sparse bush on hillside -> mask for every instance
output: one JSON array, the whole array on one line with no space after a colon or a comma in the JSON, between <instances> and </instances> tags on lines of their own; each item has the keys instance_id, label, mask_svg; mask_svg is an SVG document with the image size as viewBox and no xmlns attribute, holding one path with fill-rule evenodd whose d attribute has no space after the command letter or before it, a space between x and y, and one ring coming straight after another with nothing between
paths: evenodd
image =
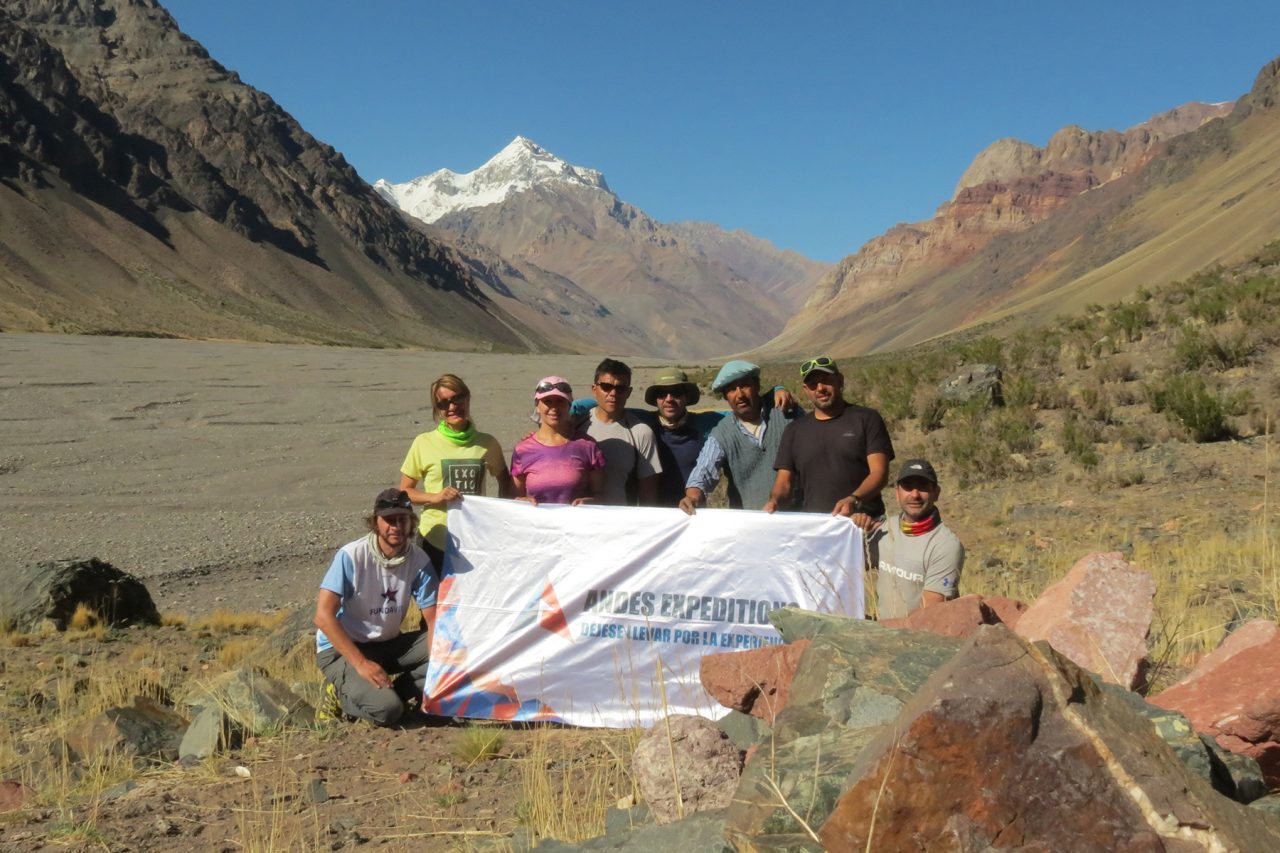
<instances>
[{"instance_id":1,"label":"sparse bush on hillside","mask_svg":"<svg viewBox=\"0 0 1280 853\"><path fill-rule=\"evenodd\" d=\"M1064 418L1062 428L1062 438L1064 451L1071 460L1086 468L1092 468L1098 465L1100 458L1094 444L1101 438L1100 426L1096 423L1086 420L1072 411Z\"/></svg>"},{"instance_id":2,"label":"sparse bush on hillside","mask_svg":"<svg viewBox=\"0 0 1280 853\"><path fill-rule=\"evenodd\" d=\"M1005 408L994 415L994 426L996 435L1009 451L1023 453L1031 452L1038 447L1038 439L1035 433L1038 426L1038 422L1034 412L1029 408Z\"/></svg>"},{"instance_id":3,"label":"sparse bush on hillside","mask_svg":"<svg viewBox=\"0 0 1280 853\"><path fill-rule=\"evenodd\" d=\"M942 427L944 419L948 406L942 394L935 388L928 388L918 390L915 406L915 412L919 428L924 433L932 432Z\"/></svg>"},{"instance_id":4,"label":"sparse bush on hillside","mask_svg":"<svg viewBox=\"0 0 1280 853\"><path fill-rule=\"evenodd\" d=\"M1078 390L1078 409L1081 414L1091 420L1104 424L1111 422L1112 414L1110 398L1106 390L1100 385L1085 385Z\"/></svg>"},{"instance_id":5,"label":"sparse bush on hillside","mask_svg":"<svg viewBox=\"0 0 1280 853\"><path fill-rule=\"evenodd\" d=\"M1227 437L1227 409L1222 399L1209 390L1203 378L1198 373L1174 374L1163 381L1149 387L1148 393L1152 411L1165 414L1175 423L1181 426L1194 442L1208 442Z\"/></svg>"},{"instance_id":6,"label":"sparse bush on hillside","mask_svg":"<svg viewBox=\"0 0 1280 853\"><path fill-rule=\"evenodd\" d=\"M1096 368L1097 377L1100 382L1107 383L1124 383L1132 380L1137 377L1131 362L1128 358L1121 356L1115 356L1102 361Z\"/></svg>"},{"instance_id":7,"label":"sparse bush on hillside","mask_svg":"<svg viewBox=\"0 0 1280 853\"><path fill-rule=\"evenodd\" d=\"M1030 375L1020 374L1006 378L1003 386L1005 403L1009 408L1013 409L1029 407L1038 403L1038 383Z\"/></svg>"},{"instance_id":8,"label":"sparse bush on hillside","mask_svg":"<svg viewBox=\"0 0 1280 853\"><path fill-rule=\"evenodd\" d=\"M1230 325L1215 331L1207 331L1191 325L1183 326L1181 336L1175 346L1174 355L1176 366L1189 371L1194 371L1204 367L1219 369L1228 369L1246 364L1256 351L1257 346L1249 329L1238 325Z\"/></svg>"},{"instance_id":9,"label":"sparse bush on hillside","mask_svg":"<svg viewBox=\"0 0 1280 853\"><path fill-rule=\"evenodd\" d=\"M1108 328L1111 335L1127 342L1135 342L1142 338L1144 330L1150 327L1153 323L1149 304L1144 301L1119 303L1111 307L1108 313Z\"/></svg>"},{"instance_id":10,"label":"sparse bush on hillside","mask_svg":"<svg viewBox=\"0 0 1280 853\"><path fill-rule=\"evenodd\" d=\"M986 335L961 345L957 351L962 363L984 363L1004 367L1004 341L992 335Z\"/></svg>"}]
</instances>

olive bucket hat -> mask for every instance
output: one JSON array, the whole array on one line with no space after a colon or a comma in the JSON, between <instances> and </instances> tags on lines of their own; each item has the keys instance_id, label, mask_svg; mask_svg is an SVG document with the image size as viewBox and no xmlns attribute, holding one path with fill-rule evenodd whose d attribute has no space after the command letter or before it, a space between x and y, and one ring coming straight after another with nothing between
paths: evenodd
<instances>
[{"instance_id":1,"label":"olive bucket hat","mask_svg":"<svg viewBox=\"0 0 1280 853\"><path fill-rule=\"evenodd\" d=\"M673 367L661 370L652 383L646 387L644 397L646 403L651 406L656 406L660 390L671 388L679 388L683 393L686 407L697 403L700 398L700 391L697 385L689 381L686 372Z\"/></svg>"}]
</instances>

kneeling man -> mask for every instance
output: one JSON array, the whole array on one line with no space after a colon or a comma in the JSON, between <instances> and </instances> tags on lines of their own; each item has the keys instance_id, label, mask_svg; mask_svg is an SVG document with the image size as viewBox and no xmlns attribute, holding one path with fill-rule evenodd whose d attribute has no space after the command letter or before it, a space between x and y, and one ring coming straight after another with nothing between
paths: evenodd
<instances>
[{"instance_id":1,"label":"kneeling man","mask_svg":"<svg viewBox=\"0 0 1280 853\"><path fill-rule=\"evenodd\" d=\"M936 472L928 460L912 459L903 463L896 482L896 496L900 512L890 516L882 523L864 514L855 514L851 520L867 533L872 564L878 567L877 591L879 620L905 617L914 610L957 597L965 553L960 540L942 521L936 504L941 492Z\"/></svg>"},{"instance_id":2,"label":"kneeling man","mask_svg":"<svg viewBox=\"0 0 1280 853\"><path fill-rule=\"evenodd\" d=\"M429 654L430 630L434 615L437 581L426 553L412 541L416 518L407 492L392 487L377 495L372 515L365 519L370 533L340 548L323 579L316 606L317 663L326 678L329 702L337 701L343 713L383 726L394 725L403 714L406 701L423 696ZM422 611L421 628L405 633L400 630L411 595Z\"/></svg>"}]
</instances>

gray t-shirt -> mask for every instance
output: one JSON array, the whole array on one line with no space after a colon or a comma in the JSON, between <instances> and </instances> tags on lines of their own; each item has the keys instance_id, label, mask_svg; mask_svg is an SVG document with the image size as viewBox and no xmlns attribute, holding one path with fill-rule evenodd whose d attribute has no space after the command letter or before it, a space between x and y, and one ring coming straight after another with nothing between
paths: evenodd
<instances>
[{"instance_id":1,"label":"gray t-shirt","mask_svg":"<svg viewBox=\"0 0 1280 853\"><path fill-rule=\"evenodd\" d=\"M948 599L957 597L965 553L959 538L943 523L921 536L908 536L901 531L900 513L888 517L882 527L868 538L872 563L878 567L877 590L879 620L905 617L920 606L924 590L937 593Z\"/></svg>"},{"instance_id":2,"label":"gray t-shirt","mask_svg":"<svg viewBox=\"0 0 1280 853\"><path fill-rule=\"evenodd\" d=\"M635 489L636 480L662 472L652 429L630 413L625 413L622 419L607 424L598 419L598 409L591 412L586 431L597 443L605 458L605 483L600 502L609 505L633 505L637 503ZM630 496L627 488L631 481Z\"/></svg>"}]
</instances>

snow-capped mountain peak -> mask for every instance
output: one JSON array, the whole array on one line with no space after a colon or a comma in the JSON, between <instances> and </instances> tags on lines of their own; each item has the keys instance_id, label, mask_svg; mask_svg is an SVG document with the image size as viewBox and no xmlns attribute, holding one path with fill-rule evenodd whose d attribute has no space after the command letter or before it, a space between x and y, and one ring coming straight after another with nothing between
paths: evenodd
<instances>
[{"instance_id":1,"label":"snow-capped mountain peak","mask_svg":"<svg viewBox=\"0 0 1280 853\"><path fill-rule=\"evenodd\" d=\"M399 185L379 179L373 187L383 198L408 213L426 222L433 222L452 212L499 203L511 195L539 184L561 183L574 184L609 191L606 181L599 171L566 163L524 136L518 136L479 169L461 175L445 168Z\"/></svg>"}]
</instances>

